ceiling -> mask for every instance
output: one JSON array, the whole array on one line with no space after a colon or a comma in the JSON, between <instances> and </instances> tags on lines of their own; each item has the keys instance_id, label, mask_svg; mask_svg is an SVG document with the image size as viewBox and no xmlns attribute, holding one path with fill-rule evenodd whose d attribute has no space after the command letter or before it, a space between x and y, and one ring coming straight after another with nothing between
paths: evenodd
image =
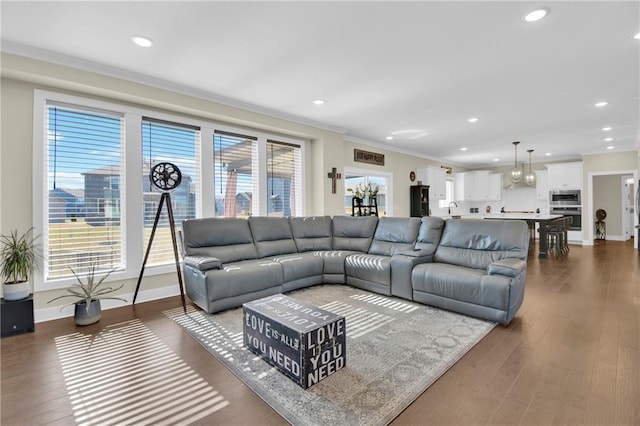
<instances>
[{"instance_id":1,"label":"ceiling","mask_svg":"<svg viewBox=\"0 0 640 426\"><path fill-rule=\"evenodd\" d=\"M519 140L519 160L526 160L526 149L533 149L532 162L578 159L581 155L638 150L640 139L640 41L633 38L640 30L640 2L589 1L533 2L519 1L423 2L201 2L1 2L2 50L126 78L344 132L348 140L364 141L470 168L509 164L513 162L513 141ZM541 6L551 9L547 17L535 23L524 23L522 15ZM155 45L141 49L130 41L135 34L150 37ZM604 108L593 106L602 99L610 103ZM325 105L313 105L314 99L325 99Z\"/></svg>"}]
</instances>

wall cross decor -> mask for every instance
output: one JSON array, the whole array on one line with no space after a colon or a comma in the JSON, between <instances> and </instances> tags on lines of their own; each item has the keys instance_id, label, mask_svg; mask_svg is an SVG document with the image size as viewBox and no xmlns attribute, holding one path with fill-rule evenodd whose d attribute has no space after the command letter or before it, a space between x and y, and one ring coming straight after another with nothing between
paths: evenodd
<instances>
[{"instance_id":1,"label":"wall cross decor","mask_svg":"<svg viewBox=\"0 0 640 426\"><path fill-rule=\"evenodd\" d=\"M337 168L333 167L331 172L328 173L327 177L332 180L332 192L334 195L337 191L337 180L342 178L341 177L341 173L337 173Z\"/></svg>"}]
</instances>

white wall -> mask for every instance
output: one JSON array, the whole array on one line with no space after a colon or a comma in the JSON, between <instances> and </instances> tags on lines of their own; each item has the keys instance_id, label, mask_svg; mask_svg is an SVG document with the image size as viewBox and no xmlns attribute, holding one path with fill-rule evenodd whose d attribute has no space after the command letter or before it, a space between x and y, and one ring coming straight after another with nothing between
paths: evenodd
<instances>
[{"instance_id":1,"label":"white wall","mask_svg":"<svg viewBox=\"0 0 640 426\"><path fill-rule=\"evenodd\" d=\"M306 151L305 179L307 184L305 192L306 215L344 215L344 180L339 180L336 194L331 193L331 180L326 177L334 166L342 174L346 165L364 168L377 167L353 162L353 147L382 153L386 156L385 172L393 173L395 198L393 216L403 216L409 213L409 171L422 164L434 164L429 160L422 160L408 153L399 153L361 143L345 142L343 134L332 130L308 125L216 103L210 100L70 68L2 53L1 101L2 139L0 155L0 233L7 233L13 229L25 230L33 226L32 187L33 106L34 90L38 89L71 94L83 97L133 105L168 113L209 120L229 125L267 131L309 140L311 148ZM177 279L174 273L144 277L138 301L151 298L164 297L178 293ZM64 290L52 290L35 293L34 298L37 319L59 316L61 302L50 305L46 303L54 297L64 294ZM128 280L120 293L130 300L136 284L135 280ZM65 311L63 315L71 315L71 311Z\"/></svg>"}]
</instances>

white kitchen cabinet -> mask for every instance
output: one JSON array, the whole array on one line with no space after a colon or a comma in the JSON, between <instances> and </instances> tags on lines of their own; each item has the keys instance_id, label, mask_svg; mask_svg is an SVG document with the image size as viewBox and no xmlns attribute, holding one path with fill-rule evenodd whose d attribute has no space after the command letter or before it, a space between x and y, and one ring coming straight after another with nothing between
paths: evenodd
<instances>
[{"instance_id":1,"label":"white kitchen cabinet","mask_svg":"<svg viewBox=\"0 0 640 426\"><path fill-rule=\"evenodd\" d=\"M488 201L498 201L502 199L502 174L498 173L489 173L489 188L488 197L489 195Z\"/></svg>"},{"instance_id":2,"label":"white kitchen cabinet","mask_svg":"<svg viewBox=\"0 0 640 426\"><path fill-rule=\"evenodd\" d=\"M455 176L455 195L456 201L486 201L490 200L489 189L490 184L489 179L491 173L488 171L473 171L469 172L457 173Z\"/></svg>"},{"instance_id":3,"label":"white kitchen cabinet","mask_svg":"<svg viewBox=\"0 0 640 426\"><path fill-rule=\"evenodd\" d=\"M472 184L472 177L469 172L462 172L454 174L454 197L456 201L464 201L469 200L471 196L471 192L470 188Z\"/></svg>"},{"instance_id":4,"label":"white kitchen cabinet","mask_svg":"<svg viewBox=\"0 0 640 426\"><path fill-rule=\"evenodd\" d=\"M417 172L418 180L421 180L423 185L429 185L429 197L430 201L437 200L442 200L446 199L446 170L442 168L433 166L426 166L424 167L418 167Z\"/></svg>"},{"instance_id":5,"label":"white kitchen cabinet","mask_svg":"<svg viewBox=\"0 0 640 426\"><path fill-rule=\"evenodd\" d=\"M582 189L582 177L583 168L581 162L575 162L571 163L563 163L549 164L547 165L548 175L549 190L558 189Z\"/></svg>"},{"instance_id":6,"label":"white kitchen cabinet","mask_svg":"<svg viewBox=\"0 0 640 426\"><path fill-rule=\"evenodd\" d=\"M542 201L548 201L549 195L548 174L547 170L535 170L536 178L536 196L537 200Z\"/></svg>"}]
</instances>

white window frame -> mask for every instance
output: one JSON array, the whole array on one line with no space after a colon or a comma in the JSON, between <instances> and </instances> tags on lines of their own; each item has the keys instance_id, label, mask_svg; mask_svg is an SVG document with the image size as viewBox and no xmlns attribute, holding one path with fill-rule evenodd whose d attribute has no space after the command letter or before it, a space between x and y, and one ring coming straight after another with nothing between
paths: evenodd
<instances>
[{"instance_id":1,"label":"white window frame","mask_svg":"<svg viewBox=\"0 0 640 426\"><path fill-rule=\"evenodd\" d=\"M386 217L394 217L393 190L393 173L361 168L345 167L344 170L344 176L353 175L362 175L367 176L382 177L387 180L387 192L385 195L385 205Z\"/></svg>"},{"instance_id":2,"label":"white window frame","mask_svg":"<svg viewBox=\"0 0 640 426\"><path fill-rule=\"evenodd\" d=\"M126 207L122 217L125 224L123 250L126 254L125 270L113 272L106 281L112 281L137 278L144 258L142 235L144 225L143 184L143 176L139 172L142 162L142 117L151 117L161 120L200 127L199 164L196 164L201 193L197 195L196 217L213 217L215 213L213 163L213 135L216 130L250 135L258 138L258 189L262 195L267 193L267 155L266 144L268 139L299 145L301 152L301 160L302 216L306 211L306 203L303 195L306 185L304 173L308 141L252 129L238 128L204 119L183 117L169 112L159 112L112 102L102 101L84 97L37 89L34 92L33 129L33 222L35 235L42 235L44 240L48 221L47 184L47 173L44 168L47 151L44 143L47 133L47 102L57 102L88 109L95 109L113 112L124 116L124 132L125 136L123 158L125 180L120 185L125 186L123 203ZM45 281L45 271L40 271L33 274L32 279L35 292L66 288L77 282L73 276ZM148 276L175 272L175 264L145 266L145 275ZM260 197L259 214L266 216L268 197Z\"/></svg>"}]
</instances>

